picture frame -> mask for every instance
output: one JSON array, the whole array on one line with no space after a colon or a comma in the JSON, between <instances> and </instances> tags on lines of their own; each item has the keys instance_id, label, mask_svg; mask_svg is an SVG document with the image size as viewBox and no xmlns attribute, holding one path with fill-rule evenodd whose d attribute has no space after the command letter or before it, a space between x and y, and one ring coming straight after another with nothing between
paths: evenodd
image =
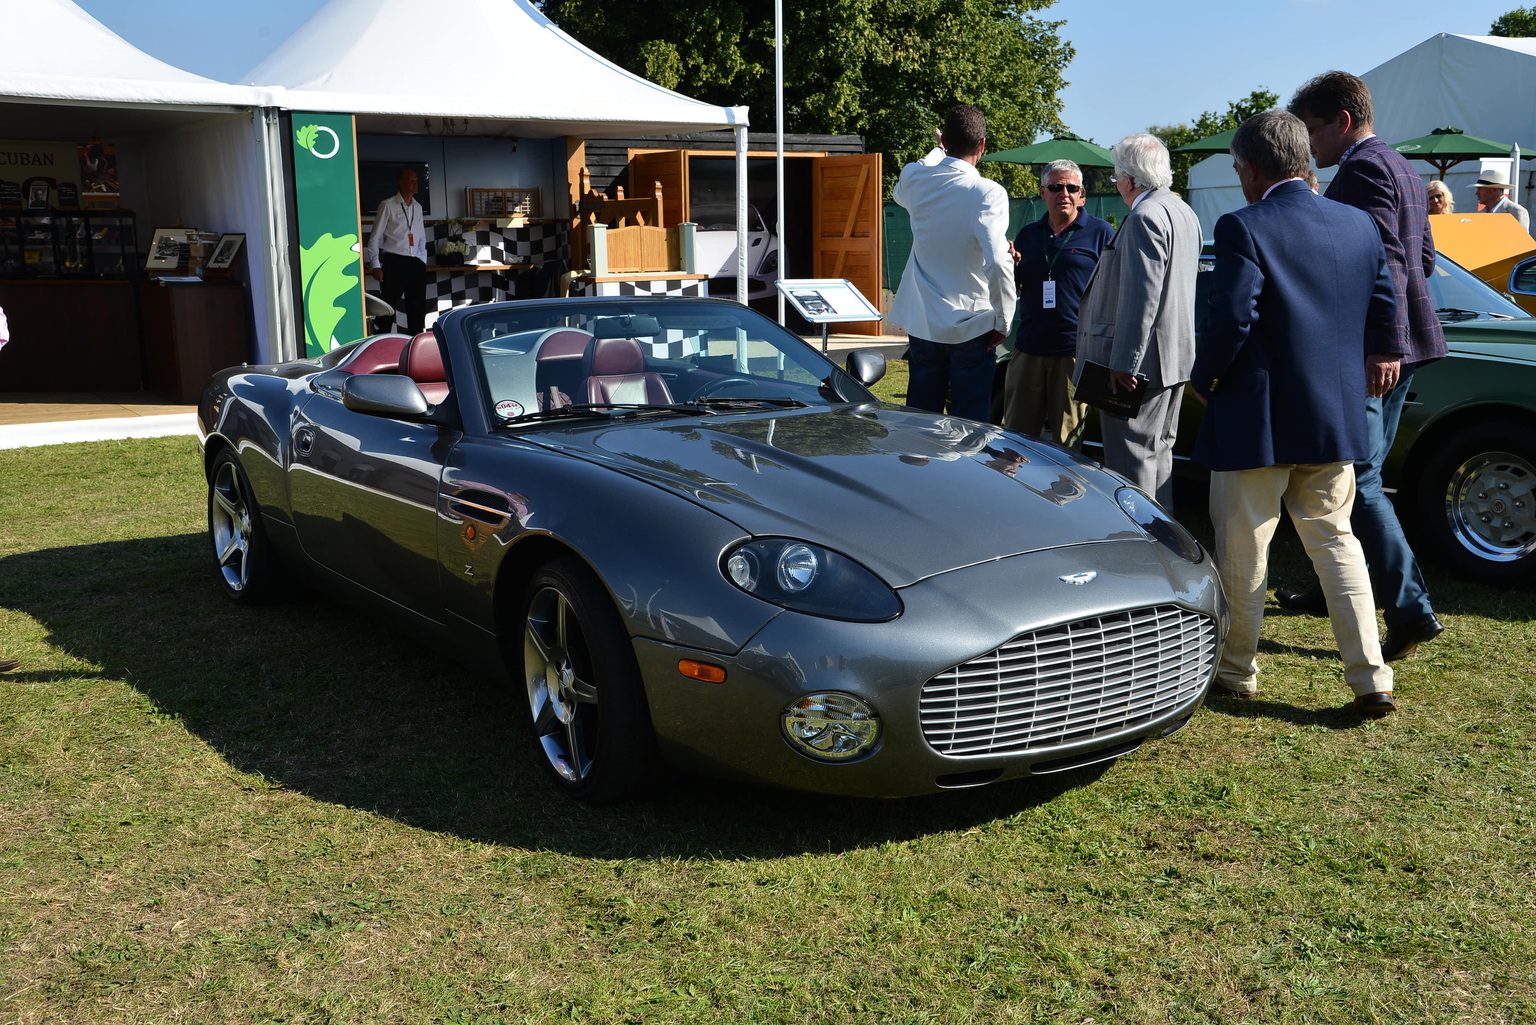
<instances>
[{"instance_id":1,"label":"picture frame","mask_svg":"<svg viewBox=\"0 0 1536 1025\"><path fill-rule=\"evenodd\" d=\"M227 233L220 236L212 254L205 265L208 270L224 270L230 268L246 237L245 233Z\"/></svg>"},{"instance_id":2,"label":"picture frame","mask_svg":"<svg viewBox=\"0 0 1536 1025\"><path fill-rule=\"evenodd\" d=\"M27 184L27 209L32 210L47 210L49 206L49 199L50 187L47 182L35 181Z\"/></svg>"},{"instance_id":3,"label":"picture frame","mask_svg":"<svg viewBox=\"0 0 1536 1025\"><path fill-rule=\"evenodd\" d=\"M152 236L145 264L146 270L175 270L180 266L186 240L187 229L179 227L156 228Z\"/></svg>"}]
</instances>

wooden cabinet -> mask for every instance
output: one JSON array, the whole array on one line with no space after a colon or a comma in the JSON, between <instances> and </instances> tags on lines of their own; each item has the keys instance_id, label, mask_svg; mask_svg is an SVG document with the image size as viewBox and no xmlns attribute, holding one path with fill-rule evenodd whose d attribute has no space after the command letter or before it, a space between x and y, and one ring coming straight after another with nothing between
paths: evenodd
<instances>
[{"instance_id":1,"label":"wooden cabinet","mask_svg":"<svg viewBox=\"0 0 1536 1025\"><path fill-rule=\"evenodd\" d=\"M0 279L0 303L9 321L11 341L0 353L0 392L91 392L126 393L142 391L144 382L134 284L128 281Z\"/></svg>"},{"instance_id":2,"label":"wooden cabinet","mask_svg":"<svg viewBox=\"0 0 1536 1025\"><path fill-rule=\"evenodd\" d=\"M250 361L244 284L227 281L169 282L150 280L140 284L141 329L147 389L177 402L196 403L209 377L218 370Z\"/></svg>"}]
</instances>

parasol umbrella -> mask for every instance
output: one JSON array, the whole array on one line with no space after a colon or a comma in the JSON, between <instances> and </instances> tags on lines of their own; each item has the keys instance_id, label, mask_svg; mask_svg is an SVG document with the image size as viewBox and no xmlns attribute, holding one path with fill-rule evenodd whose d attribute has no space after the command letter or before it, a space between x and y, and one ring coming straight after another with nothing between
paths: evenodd
<instances>
[{"instance_id":1,"label":"parasol umbrella","mask_svg":"<svg viewBox=\"0 0 1536 1025\"><path fill-rule=\"evenodd\" d=\"M1207 154L1224 153L1230 150L1232 139L1236 131L1235 128L1174 148L1173 153Z\"/></svg>"},{"instance_id":2,"label":"parasol umbrella","mask_svg":"<svg viewBox=\"0 0 1536 1025\"><path fill-rule=\"evenodd\" d=\"M1467 135L1458 127L1435 128L1429 135L1394 144L1393 148L1410 159L1422 160L1434 166L1439 173L1439 179L1443 181L1449 168L1462 162L1488 157L1508 157L1515 147L1508 143L1502 143Z\"/></svg>"},{"instance_id":3,"label":"parasol umbrella","mask_svg":"<svg viewBox=\"0 0 1536 1025\"><path fill-rule=\"evenodd\" d=\"M1049 163L1054 160L1063 159L1071 160L1084 167L1114 167L1114 162L1109 150L1085 140L1068 131L1048 140L983 156L982 161L1036 165Z\"/></svg>"}]
</instances>

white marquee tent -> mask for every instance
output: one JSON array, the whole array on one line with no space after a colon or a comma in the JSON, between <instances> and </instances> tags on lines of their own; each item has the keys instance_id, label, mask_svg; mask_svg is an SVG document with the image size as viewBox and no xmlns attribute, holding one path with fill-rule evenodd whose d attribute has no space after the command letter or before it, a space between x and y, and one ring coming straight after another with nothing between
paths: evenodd
<instances>
[{"instance_id":1,"label":"white marquee tent","mask_svg":"<svg viewBox=\"0 0 1536 1025\"><path fill-rule=\"evenodd\" d=\"M1473 136L1520 145L1523 155L1536 145L1536 39L1454 35L1440 33L1361 75L1373 93L1376 134L1391 144L1429 134L1436 127L1454 126ZM1218 216L1244 204L1228 154L1217 154L1191 168L1189 198L1208 238ZM1508 172L1508 158L1469 161L1452 169L1445 177L1460 209L1476 209L1471 185L1484 167ZM1427 180L1439 175L1430 165L1419 160L1415 165ZM1522 160L1523 183L1529 185L1534 173L1532 163ZM1332 179L1333 168L1320 171L1321 185Z\"/></svg>"},{"instance_id":2,"label":"white marquee tent","mask_svg":"<svg viewBox=\"0 0 1536 1025\"><path fill-rule=\"evenodd\" d=\"M356 113L368 132L421 133L424 118L472 119L467 134L544 138L659 134L747 126L747 108L712 106L668 90L616 66L561 31L526 0L438 0L433 18L456 28L453 32L420 33L420 4L412 0L331 0L245 78L257 84L284 87L288 108Z\"/></svg>"},{"instance_id":3,"label":"white marquee tent","mask_svg":"<svg viewBox=\"0 0 1536 1025\"><path fill-rule=\"evenodd\" d=\"M217 82L177 69L133 47L68 0L0 0L0 23L26 27L26 39L12 38L0 74L0 118L6 138L86 141L96 132L118 145L124 205L137 212L141 243L153 227L177 221L213 229L246 232L257 338L265 335L270 318L278 315L288 282L272 277L270 260L255 255L272 253L276 242L272 229L283 224L281 183L268 160L270 128L261 110L276 103L273 91ZM38 40L66 40L69 46L35 45Z\"/></svg>"}]
</instances>

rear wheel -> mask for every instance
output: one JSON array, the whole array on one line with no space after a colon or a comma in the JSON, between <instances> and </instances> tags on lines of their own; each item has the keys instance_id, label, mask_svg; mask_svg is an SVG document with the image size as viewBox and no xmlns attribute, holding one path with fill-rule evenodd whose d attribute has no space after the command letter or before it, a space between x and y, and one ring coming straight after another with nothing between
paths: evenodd
<instances>
[{"instance_id":1,"label":"rear wheel","mask_svg":"<svg viewBox=\"0 0 1536 1025\"><path fill-rule=\"evenodd\" d=\"M249 482L234 452L226 450L216 457L210 476L208 499L208 528L219 581L225 596L240 604L258 604L271 601L279 595L284 584L284 576L271 548Z\"/></svg>"},{"instance_id":2,"label":"rear wheel","mask_svg":"<svg viewBox=\"0 0 1536 1025\"><path fill-rule=\"evenodd\" d=\"M544 764L562 789L575 798L594 803L614 803L634 796L653 784L658 772L659 758L642 686L629 637L605 590L587 567L572 557L549 562L530 582L520 609L523 634L522 676L535 737Z\"/></svg>"},{"instance_id":3,"label":"rear wheel","mask_svg":"<svg viewBox=\"0 0 1536 1025\"><path fill-rule=\"evenodd\" d=\"M1522 424L1494 423L1464 427L1437 445L1430 453L1417 480L1415 502L1416 521L1426 541L1461 574L1488 582L1503 583L1536 581L1536 430Z\"/></svg>"}]
</instances>

